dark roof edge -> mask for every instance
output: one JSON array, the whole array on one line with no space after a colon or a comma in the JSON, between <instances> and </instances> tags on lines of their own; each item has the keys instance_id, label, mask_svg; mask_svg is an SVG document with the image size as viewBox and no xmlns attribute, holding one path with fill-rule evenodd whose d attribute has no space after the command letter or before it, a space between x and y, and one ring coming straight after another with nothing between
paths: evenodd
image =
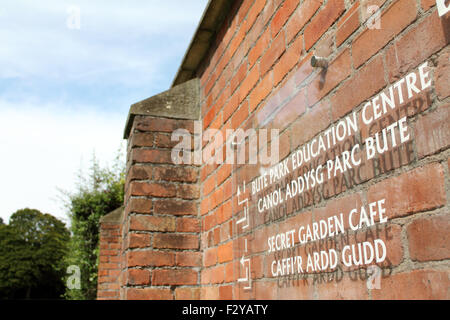
<instances>
[{"instance_id":1,"label":"dark roof edge","mask_svg":"<svg viewBox=\"0 0 450 320\"><path fill-rule=\"evenodd\" d=\"M195 77L197 69L205 57L214 40L218 30L221 26L232 7L234 1L230 0L209 0L187 50L184 55L182 62L178 70L172 83L171 88Z\"/></svg>"}]
</instances>

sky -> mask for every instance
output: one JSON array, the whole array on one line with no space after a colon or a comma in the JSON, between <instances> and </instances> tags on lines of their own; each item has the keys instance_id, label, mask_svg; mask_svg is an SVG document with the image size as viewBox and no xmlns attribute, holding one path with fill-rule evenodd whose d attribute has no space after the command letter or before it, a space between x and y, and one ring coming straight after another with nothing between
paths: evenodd
<instances>
[{"instance_id":1,"label":"sky","mask_svg":"<svg viewBox=\"0 0 450 320\"><path fill-rule=\"evenodd\" d=\"M122 139L125 123L130 105L165 90L169 89L206 5L208 0L171 0L167 1L149 0L130 0L126 1L108 0L47 0L43 1L27 0L1 0L0 7L0 177L0 216L6 222L16 210L28 207L52 214L67 223L69 218L59 190L74 191L77 173L88 168L94 152L102 167L111 164L120 149L124 150L127 141Z\"/></svg>"}]
</instances>

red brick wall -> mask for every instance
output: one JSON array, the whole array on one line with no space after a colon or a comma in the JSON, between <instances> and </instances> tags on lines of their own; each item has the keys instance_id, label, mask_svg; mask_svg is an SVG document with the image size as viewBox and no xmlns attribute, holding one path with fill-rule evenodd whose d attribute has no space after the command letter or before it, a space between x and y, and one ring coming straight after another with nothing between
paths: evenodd
<instances>
[{"instance_id":1,"label":"red brick wall","mask_svg":"<svg viewBox=\"0 0 450 320\"><path fill-rule=\"evenodd\" d=\"M199 72L203 96L202 105L203 127L223 130L241 128L280 128L280 160L354 110L360 116L363 103L411 71L417 72L418 65L428 61L433 86L413 99L407 99L393 112L384 115L369 128L362 125L360 139L364 139L405 115L412 140L397 150L364 162L357 174L362 177L338 176L321 191L313 191L300 209L288 207L285 215L276 221L268 221L251 210L251 231L242 230L236 223L242 212L236 201L236 185L244 181L249 182L259 174L257 166L203 165L200 174L202 185L200 213L202 222L201 247L203 251L203 267L201 271L201 299L309 299L448 298L450 243L448 236L449 219L448 198L450 129L449 124L449 16L438 17L434 1L399 0L395 1L293 0L275 1L244 1L236 6L222 28L215 44ZM343 280L325 281L327 274L310 274L306 280L272 277L270 267L274 257L267 253L267 238L292 226L299 226L385 197L389 223L378 231L375 227L348 234L350 243L377 231L386 241L387 253L379 290L367 290L365 269L345 270ZM367 7L374 4L381 7L381 29L370 29L365 26ZM245 275L239 260L244 255L251 260L252 288L246 290L237 280ZM326 73L311 67L310 60L313 54L330 58ZM311 248L299 246L299 250L304 254ZM246 241L249 248L243 250Z\"/></svg>"},{"instance_id":2,"label":"red brick wall","mask_svg":"<svg viewBox=\"0 0 450 320\"><path fill-rule=\"evenodd\" d=\"M120 298L120 291L119 276L121 272L121 258L120 254L121 246L121 223L111 223L105 222L101 224L99 247L98 284L97 295L98 299L105 300L115 300Z\"/></svg>"},{"instance_id":3,"label":"red brick wall","mask_svg":"<svg viewBox=\"0 0 450 320\"><path fill-rule=\"evenodd\" d=\"M201 113L203 129L219 129L225 138L227 128L280 129L280 160L292 155L296 150L355 112L360 131L320 155L321 159L332 159L405 116L410 140L368 160L363 149L357 155L363 158L360 166L337 175L305 193L294 202L287 203L282 214L255 212L256 197L250 196L250 228L235 223L244 213L236 195L237 186L251 181L260 174L260 165L205 164L198 167L172 164L170 157L170 132L179 127L193 131L193 121L137 116L129 138L127 185L122 235L120 299L330 299L448 299L450 244L448 236L449 222L450 121L449 96L449 15L438 17L434 0L257 0L237 1L218 33L215 42L198 71L201 87ZM382 239L386 245L386 260L379 265L381 271L379 289L367 289L367 267L341 267L339 272L307 272L302 278L272 276L271 263L290 252L268 253L268 237L363 206L384 199L388 222L353 231L345 224L345 234L303 245L296 243L295 254L306 259L307 254L325 248L342 249L343 245ZM361 117L364 104L411 72L419 79L419 66L426 62L432 85L409 98L396 102L397 107L366 126ZM367 8L372 5L381 7L381 29L367 28ZM327 57L329 65L326 70L311 67L310 60L313 55ZM251 283L237 280L245 277L246 258L249 262Z\"/></svg>"},{"instance_id":4,"label":"red brick wall","mask_svg":"<svg viewBox=\"0 0 450 320\"><path fill-rule=\"evenodd\" d=\"M186 165L173 165L171 158L171 148L177 143L171 141L170 133L177 128L183 128L192 132L194 127L192 120L180 120L142 116L138 116L134 119L128 143L128 170L125 195L124 232L122 236L124 240L122 262L121 299L171 299L183 297L194 298L198 295L199 271L202 259L199 246L199 238L200 224L197 216L199 204L197 200L199 196L198 167Z\"/></svg>"}]
</instances>

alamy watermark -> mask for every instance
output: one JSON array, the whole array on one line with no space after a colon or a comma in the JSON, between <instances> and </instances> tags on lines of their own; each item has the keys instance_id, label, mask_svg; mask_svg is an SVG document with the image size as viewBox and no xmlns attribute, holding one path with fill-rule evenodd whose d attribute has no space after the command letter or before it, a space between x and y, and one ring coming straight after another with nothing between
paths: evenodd
<instances>
[{"instance_id":1,"label":"alamy watermark","mask_svg":"<svg viewBox=\"0 0 450 320\"><path fill-rule=\"evenodd\" d=\"M73 289L81 289L81 274L80 267L76 265L71 265L67 267L66 274L71 275L67 278L66 283L66 285L68 289L72 290Z\"/></svg>"},{"instance_id":2,"label":"alamy watermark","mask_svg":"<svg viewBox=\"0 0 450 320\"><path fill-rule=\"evenodd\" d=\"M177 129L171 133L171 141L180 141L172 149L171 154L171 158L174 164L220 164L224 163L229 164L252 164L273 165L279 162L279 129L259 129L258 131L252 128L247 130L239 129L234 130L230 129L225 130L225 138L222 130L214 129L208 129L203 132L201 121L194 121L194 135L186 129ZM205 146L202 151L203 142L208 142Z\"/></svg>"},{"instance_id":3,"label":"alamy watermark","mask_svg":"<svg viewBox=\"0 0 450 320\"><path fill-rule=\"evenodd\" d=\"M74 5L70 5L67 9L68 16L66 21L66 25L68 29L73 30L80 30L81 26L81 11L80 7Z\"/></svg>"}]
</instances>

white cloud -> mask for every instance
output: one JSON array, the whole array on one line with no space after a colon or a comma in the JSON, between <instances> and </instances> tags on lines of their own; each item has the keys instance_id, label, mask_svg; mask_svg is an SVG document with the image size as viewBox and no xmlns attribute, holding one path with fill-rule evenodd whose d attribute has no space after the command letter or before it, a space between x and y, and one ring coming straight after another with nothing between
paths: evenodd
<instances>
[{"instance_id":1,"label":"white cloud","mask_svg":"<svg viewBox=\"0 0 450 320\"><path fill-rule=\"evenodd\" d=\"M4 78L20 78L39 77L43 79L56 79L65 81L72 79L93 82L99 78L110 83L118 83L124 85L134 85L147 81L155 81L172 58L179 63L207 1L152 1L130 0L125 3L121 1L101 0L70 1L62 0L43 1L25 0L9 0L1 4L3 14L0 18L0 36L2 43L0 50L0 76ZM69 17L68 8L74 5L80 8L81 26L80 30L70 30L66 24ZM179 66L171 64L172 72ZM108 76L114 71L115 77Z\"/></svg>"},{"instance_id":2,"label":"white cloud","mask_svg":"<svg viewBox=\"0 0 450 320\"><path fill-rule=\"evenodd\" d=\"M5 220L19 208L30 207L53 214L67 221L61 202L55 201L58 194L57 187L72 191L81 162L88 165L94 149L101 162L112 161L121 142L128 106L167 88L174 76L208 0L185 1L135 0L124 1L101 0L2 0L0 6L0 176L0 216ZM68 9L72 5L80 7L81 25L80 31L67 28Z\"/></svg>"},{"instance_id":3,"label":"white cloud","mask_svg":"<svg viewBox=\"0 0 450 320\"><path fill-rule=\"evenodd\" d=\"M19 110L7 102L0 101L1 116L0 121L0 142L2 153L0 159L0 176L3 181L0 185L0 193L2 200L0 206L0 216L6 221L9 216L18 209L26 207L36 208L41 211L50 213L65 220L66 216L61 201L56 201L59 194L56 187L72 191L76 180L76 174L82 165L86 167L89 163L94 149L98 159L104 164L113 160L122 141L122 134L125 123L124 117L119 114L99 112L87 107L69 108L78 109L78 113L62 111L60 105L35 106L24 102Z\"/></svg>"}]
</instances>

